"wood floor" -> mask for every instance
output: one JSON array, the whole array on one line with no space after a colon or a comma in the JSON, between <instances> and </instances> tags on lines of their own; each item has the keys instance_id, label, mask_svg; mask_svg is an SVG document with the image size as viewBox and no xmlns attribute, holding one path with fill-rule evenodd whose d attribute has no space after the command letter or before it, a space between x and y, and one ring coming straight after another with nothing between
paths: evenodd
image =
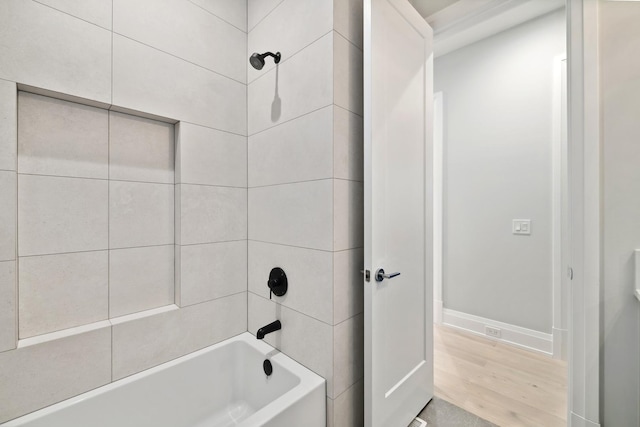
<instances>
[{"instance_id":1,"label":"wood floor","mask_svg":"<svg viewBox=\"0 0 640 427\"><path fill-rule=\"evenodd\" d=\"M499 426L508 427L526 426L545 427L566 426L567 363L532 352L524 350L482 337L437 324L434 328L434 367L435 395Z\"/></svg>"}]
</instances>

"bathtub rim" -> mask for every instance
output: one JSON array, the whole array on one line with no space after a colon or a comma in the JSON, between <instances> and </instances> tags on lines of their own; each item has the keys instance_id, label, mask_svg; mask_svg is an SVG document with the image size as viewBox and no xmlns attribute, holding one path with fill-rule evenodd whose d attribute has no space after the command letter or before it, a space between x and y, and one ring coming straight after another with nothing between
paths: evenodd
<instances>
[{"instance_id":1,"label":"bathtub rim","mask_svg":"<svg viewBox=\"0 0 640 427\"><path fill-rule=\"evenodd\" d=\"M249 425L259 417L261 421L268 422L278 415L287 408L304 398L318 387L322 387L326 396L326 380L322 377L267 343L258 339L250 333L246 331L240 334L166 362L85 392L78 395L47 406L0 424L0 427L20 427L25 423L38 420L65 408L108 392L116 390L138 380L165 370L236 342L243 342L256 350L266 358L269 353L274 353L269 358L274 365L286 369L299 379L298 383L289 390L258 410L240 423L237 427ZM324 403L326 412L326 399Z\"/></svg>"}]
</instances>

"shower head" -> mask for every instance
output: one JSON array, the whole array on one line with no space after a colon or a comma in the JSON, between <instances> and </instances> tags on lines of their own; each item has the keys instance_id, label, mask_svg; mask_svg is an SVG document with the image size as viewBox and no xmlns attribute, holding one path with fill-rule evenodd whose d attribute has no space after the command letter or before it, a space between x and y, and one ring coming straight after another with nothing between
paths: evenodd
<instances>
[{"instance_id":1,"label":"shower head","mask_svg":"<svg viewBox=\"0 0 640 427\"><path fill-rule=\"evenodd\" d=\"M269 52L261 54L257 53L253 53L249 59L250 63L256 70L260 70L264 67L265 63L264 58L268 56L274 57L274 61L277 65L280 61L281 57L280 51L275 54Z\"/></svg>"}]
</instances>

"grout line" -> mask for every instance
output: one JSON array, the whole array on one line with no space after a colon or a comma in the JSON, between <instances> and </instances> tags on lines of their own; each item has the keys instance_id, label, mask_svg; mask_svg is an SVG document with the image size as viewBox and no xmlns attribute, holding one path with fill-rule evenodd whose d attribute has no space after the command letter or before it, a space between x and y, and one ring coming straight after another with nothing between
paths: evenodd
<instances>
[{"instance_id":1,"label":"grout line","mask_svg":"<svg viewBox=\"0 0 640 427\"><path fill-rule=\"evenodd\" d=\"M280 2L275 6L262 18L251 28L249 28L248 17L248 10L247 13L247 33L251 32L253 30L260 24L280 6L285 0L280 0Z\"/></svg>"},{"instance_id":2,"label":"grout line","mask_svg":"<svg viewBox=\"0 0 640 427\"><path fill-rule=\"evenodd\" d=\"M41 177L58 178L67 179L90 180L97 181L114 182L135 183L140 184L163 185L169 186L174 185L173 183L161 182L144 181L132 180L116 179L106 178L84 177L76 176L56 175L44 174L30 173L18 172L19 175ZM202 185L216 187L227 187L229 186L223 186L203 184L187 184L190 185ZM243 187L229 187L231 188L245 188ZM109 162L108 164L108 170L110 167ZM109 170L106 174L110 175Z\"/></svg>"},{"instance_id":3,"label":"grout line","mask_svg":"<svg viewBox=\"0 0 640 427\"><path fill-rule=\"evenodd\" d=\"M18 172L19 148L19 95L18 86L16 82L15 87L16 100L15 98L15 108L16 116L14 125L16 130L15 135L15 171L14 171L16 179L15 184L15 220L15 252L14 256L15 260L14 269L14 285L15 299L14 303L15 315L15 320L14 343L16 350L18 346L20 325L19 308L20 291L19 282L19 264L20 262L19 251L19 176Z\"/></svg>"},{"instance_id":4,"label":"grout line","mask_svg":"<svg viewBox=\"0 0 640 427\"><path fill-rule=\"evenodd\" d=\"M170 56L185 62L212 73L234 82L242 85L246 85L247 83L221 73L221 72L213 70L204 66L186 59L178 56L172 53L166 51L128 36L124 34L120 33L114 31L113 34L120 36L134 42L163 53Z\"/></svg>"},{"instance_id":5,"label":"grout line","mask_svg":"<svg viewBox=\"0 0 640 427\"><path fill-rule=\"evenodd\" d=\"M334 32L331 28L328 32L324 33L320 36L306 45L297 50L287 57L283 57L277 65L280 66L286 63L297 55L305 50L328 35ZM272 72L276 70L276 66L270 66L270 68L266 70L263 74L261 74L252 80L247 82L248 86L252 84L258 80L268 75Z\"/></svg>"},{"instance_id":6,"label":"grout line","mask_svg":"<svg viewBox=\"0 0 640 427\"><path fill-rule=\"evenodd\" d=\"M362 119L363 117L364 116L347 108L334 103L333 106L345 111L354 115L357 116Z\"/></svg>"},{"instance_id":7,"label":"grout line","mask_svg":"<svg viewBox=\"0 0 640 427\"><path fill-rule=\"evenodd\" d=\"M177 185L183 185L198 186L205 187L222 188L226 188L242 190L247 190L247 186L237 186L227 185L209 184L195 183L185 182L182 182L174 184ZM133 181L136 182L138 181Z\"/></svg>"},{"instance_id":8,"label":"grout line","mask_svg":"<svg viewBox=\"0 0 640 427\"><path fill-rule=\"evenodd\" d=\"M363 181L355 180L340 178L326 177L328 178L321 178L304 180L278 183L262 185L258 186L251 186L247 189L258 189L272 187L288 185L293 185L298 184L315 182L322 181L326 181L330 180L335 181L351 182L361 184L363 184Z\"/></svg>"},{"instance_id":9,"label":"grout line","mask_svg":"<svg viewBox=\"0 0 640 427\"><path fill-rule=\"evenodd\" d=\"M335 28L333 31L340 36L354 47L361 52L363 52L363 49L357 45L347 37L337 30Z\"/></svg>"},{"instance_id":10,"label":"grout line","mask_svg":"<svg viewBox=\"0 0 640 427\"><path fill-rule=\"evenodd\" d=\"M111 32L111 29L102 26L93 22L91 22L85 19L62 10L41 2L42 1L36 0L32 0L33 2L38 4L42 6L56 11L60 13L71 17L104 30Z\"/></svg>"},{"instance_id":11,"label":"grout line","mask_svg":"<svg viewBox=\"0 0 640 427\"><path fill-rule=\"evenodd\" d=\"M119 251L133 249L155 248L158 247L171 246L174 244L160 244L156 245L146 245L140 246L122 247L98 249L87 250L83 251L78 251L60 252L40 254L24 255L20 255L19 258L30 258L50 256L75 254L90 253L110 251Z\"/></svg>"},{"instance_id":12,"label":"grout line","mask_svg":"<svg viewBox=\"0 0 640 427\"><path fill-rule=\"evenodd\" d=\"M292 118L278 123L272 126L263 129L259 131L252 134L248 135L249 138L253 137L259 134L275 128L290 122L309 115L319 111L326 108L333 106L335 104L327 104L313 110Z\"/></svg>"},{"instance_id":13,"label":"grout line","mask_svg":"<svg viewBox=\"0 0 640 427\"><path fill-rule=\"evenodd\" d=\"M363 249L363 246L359 246L357 247L338 250L329 250L313 248L293 245L275 242L266 241L255 239L247 239L251 242L281 246L299 249L311 250L321 252L329 253L333 254L353 250Z\"/></svg>"},{"instance_id":14,"label":"grout line","mask_svg":"<svg viewBox=\"0 0 640 427\"><path fill-rule=\"evenodd\" d=\"M247 137L249 136L245 134L241 134L234 132L213 127L201 124L190 122L186 120L181 120L177 121L180 123L184 123L195 126L206 128L212 130L242 137Z\"/></svg>"},{"instance_id":15,"label":"grout line","mask_svg":"<svg viewBox=\"0 0 640 427\"><path fill-rule=\"evenodd\" d=\"M227 20L212 12L203 7L191 0L187 0L195 6L201 9L207 13L217 18L227 24L233 27L246 34L247 34L248 31L244 30L243 29L238 27Z\"/></svg>"}]
</instances>

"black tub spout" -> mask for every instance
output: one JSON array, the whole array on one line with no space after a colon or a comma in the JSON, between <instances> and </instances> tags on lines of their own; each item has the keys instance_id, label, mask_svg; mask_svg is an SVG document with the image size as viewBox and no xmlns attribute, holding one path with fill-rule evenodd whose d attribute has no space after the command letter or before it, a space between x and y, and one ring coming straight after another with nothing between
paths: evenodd
<instances>
[{"instance_id":1,"label":"black tub spout","mask_svg":"<svg viewBox=\"0 0 640 427\"><path fill-rule=\"evenodd\" d=\"M259 329L258 330L256 334L257 339L262 339L268 334L276 331L281 329L282 327L280 320L277 320Z\"/></svg>"}]
</instances>

